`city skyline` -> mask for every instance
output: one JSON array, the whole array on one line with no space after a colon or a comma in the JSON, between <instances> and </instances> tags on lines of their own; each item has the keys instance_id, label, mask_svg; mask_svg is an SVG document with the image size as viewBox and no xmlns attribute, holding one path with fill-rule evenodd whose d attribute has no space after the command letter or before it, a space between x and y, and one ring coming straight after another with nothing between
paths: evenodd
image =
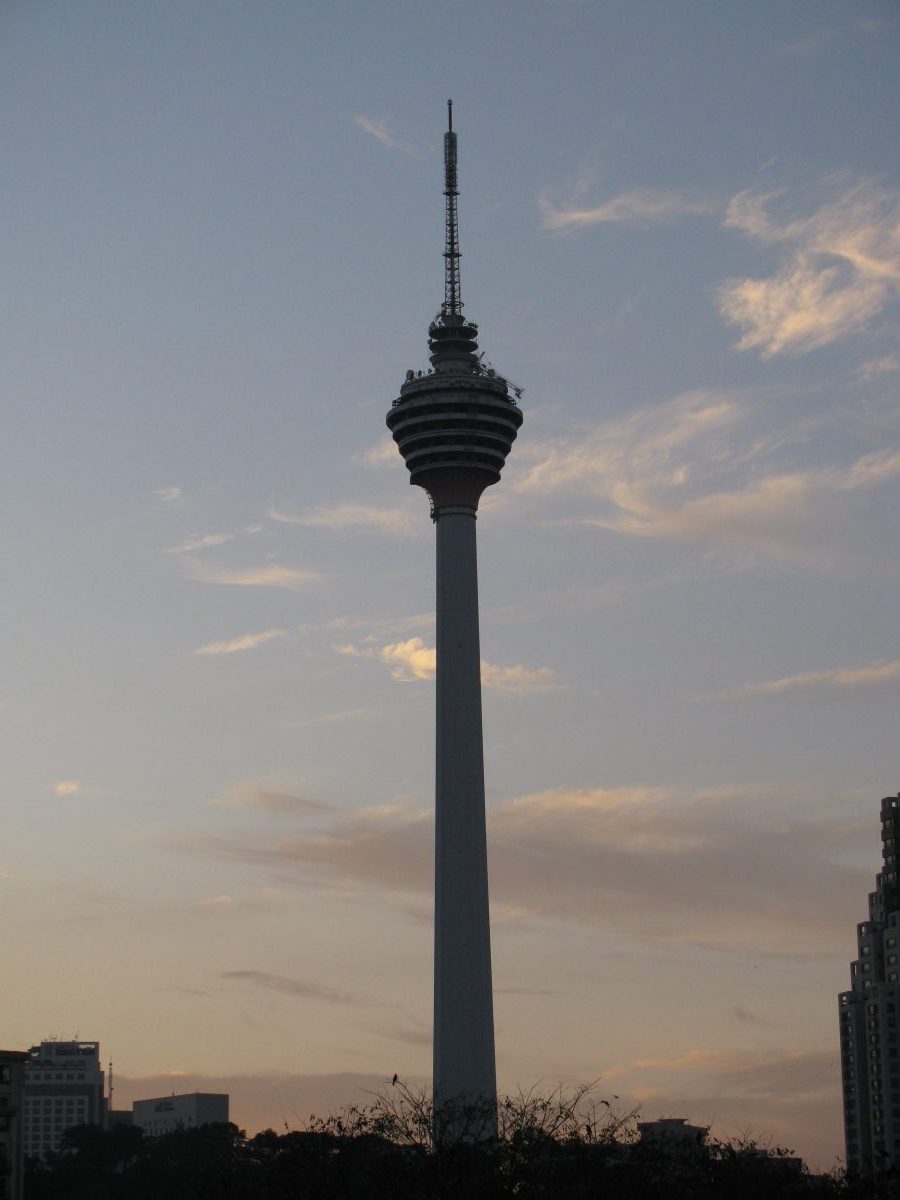
<instances>
[{"instance_id":1,"label":"city skyline","mask_svg":"<svg viewBox=\"0 0 900 1200\"><path fill-rule=\"evenodd\" d=\"M421 325L441 297L438 113L452 94L463 126L465 297L498 372L526 386L527 424L480 524L484 713L499 1088L600 1078L599 1091L727 1134L752 1126L826 1167L843 1150L835 1008L878 850L877 799L897 791L895 753L900 661L895 612L900 466L898 321L900 180L892 134L900 88L894 69L900 17L887 3L722 5L545 0L462 6L452 29L438 4L263 5L87 2L7 5L0 17L8 280L0 334L6 368L0 883L8 980L2 1045L28 1047L53 1034L97 1038L115 1063L117 1100L191 1090L231 1093L234 1118L249 1127L333 1107L352 1084L430 1076L432 745L405 735L428 727L435 692L430 526L382 422L399 377L426 365Z\"/></svg>"}]
</instances>

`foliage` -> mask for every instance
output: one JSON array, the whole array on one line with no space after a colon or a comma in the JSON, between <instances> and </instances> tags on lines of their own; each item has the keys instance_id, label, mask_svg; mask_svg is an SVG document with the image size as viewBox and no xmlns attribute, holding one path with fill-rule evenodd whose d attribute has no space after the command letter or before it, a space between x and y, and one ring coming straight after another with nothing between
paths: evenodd
<instances>
[{"instance_id":1,"label":"foliage","mask_svg":"<svg viewBox=\"0 0 900 1200\"><path fill-rule=\"evenodd\" d=\"M325 1118L311 1117L305 1128L278 1134L269 1130L250 1138L234 1125L212 1125L147 1139L136 1129L117 1128L108 1133L85 1127L68 1132L62 1150L45 1164L32 1162L27 1173L25 1200L377 1200L539 1200L868 1200L900 1197L890 1179L874 1184L849 1180L840 1174L812 1177L784 1149L763 1148L749 1139L704 1144L665 1140L650 1143L637 1140L636 1111L618 1112L589 1085L543 1094L533 1089L501 1100L496 1111L461 1107L443 1114L439 1144L433 1140L434 1116L428 1094L397 1081L364 1105L350 1106ZM484 1137L496 1120L497 1138Z\"/></svg>"}]
</instances>

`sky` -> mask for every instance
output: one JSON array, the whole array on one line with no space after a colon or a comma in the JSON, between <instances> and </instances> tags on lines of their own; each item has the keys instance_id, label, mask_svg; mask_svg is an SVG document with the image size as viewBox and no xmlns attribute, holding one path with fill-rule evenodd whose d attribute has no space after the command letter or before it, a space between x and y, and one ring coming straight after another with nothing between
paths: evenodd
<instances>
[{"instance_id":1,"label":"sky","mask_svg":"<svg viewBox=\"0 0 900 1200\"><path fill-rule=\"evenodd\" d=\"M442 299L442 134L449 95L459 140L463 299L489 361L523 388L524 423L500 484L484 497L478 530L498 1074L502 1089L597 1081L597 1097L789 1145L824 1169L842 1152L835 1009L879 859L878 801L897 792L900 461L900 172L896 152L900 10L890 0L490 0L303 3L225 0L1 0L3 273L0 325L4 582L0 600L0 957L5 965L0 1043L17 1049L51 1036L97 1039L116 1067L116 1104L167 1091L226 1090L244 1128L285 1127L402 1078L423 1084L430 1076L434 530L383 424L407 369L427 366L426 330Z\"/></svg>"}]
</instances>

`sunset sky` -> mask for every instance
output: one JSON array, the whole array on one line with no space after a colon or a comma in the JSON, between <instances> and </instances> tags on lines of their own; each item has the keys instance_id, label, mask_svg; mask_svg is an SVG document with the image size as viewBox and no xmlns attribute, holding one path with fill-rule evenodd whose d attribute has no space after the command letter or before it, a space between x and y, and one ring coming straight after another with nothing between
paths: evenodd
<instances>
[{"instance_id":1,"label":"sunset sky","mask_svg":"<svg viewBox=\"0 0 900 1200\"><path fill-rule=\"evenodd\" d=\"M894 0L366 0L42 0L0 2L3 199L3 547L0 788L0 1046L20 1049L52 1035L96 1039L115 1062L117 1106L160 1091L229 1090L239 1124L284 1128L400 1076L423 1083L430 1074L434 530L383 424L407 368L427 366L426 329L442 298L441 138L450 95L459 136L463 299L493 365L524 387L525 422L500 485L486 495L478 527L498 1068L502 1088L599 1080L597 1096L788 1144L825 1169L842 1150L835 1010L879 859L878 800L899 790L900 170L900 10Z\"/></svg>"}]
</instances>

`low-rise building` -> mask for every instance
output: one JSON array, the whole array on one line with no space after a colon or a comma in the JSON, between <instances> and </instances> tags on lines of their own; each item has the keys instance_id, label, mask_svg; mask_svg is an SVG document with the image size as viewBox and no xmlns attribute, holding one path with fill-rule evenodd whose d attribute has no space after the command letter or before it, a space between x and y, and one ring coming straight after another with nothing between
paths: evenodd
<instances>
[{"instance_id":1,"label":"low-rise building","mask_svg":"<svg viewBox=\"0 0 900 1200\"><path fill-rule=\"evenodd\" d=\"M637 1123L641 1143L670 1147L681 1147L685 1146L698 1147L704 1146L709 1132L709 1127L689 1125L687 1118L666 1117L651 1121Z\"/></svg>"},{"instance_id":2,"label":"low-rise building","mask_svg":"<svg viewBox=\"0 0 900 1200\"><path fill-rule=\"evenodd\" d=\"M146 1136L157 1136L181 1129L188 1129L229 1120L229 1094L192 1093L135 1101L132 1107L132 1120L134 1125L142 1128Z\"/></svg>"},{"instance_id":3,"label":"low-rise building","mask_svg":"<svg viewBox=\"0 0 900 1200\"><path fill-rule=\"evenodd\" d=\"M25 1072L25 1064L28 1058L27 1052L0 1050L0 1200L22 1200L23 1190L23 1111Z\"/></svg>"}]
</instances>

